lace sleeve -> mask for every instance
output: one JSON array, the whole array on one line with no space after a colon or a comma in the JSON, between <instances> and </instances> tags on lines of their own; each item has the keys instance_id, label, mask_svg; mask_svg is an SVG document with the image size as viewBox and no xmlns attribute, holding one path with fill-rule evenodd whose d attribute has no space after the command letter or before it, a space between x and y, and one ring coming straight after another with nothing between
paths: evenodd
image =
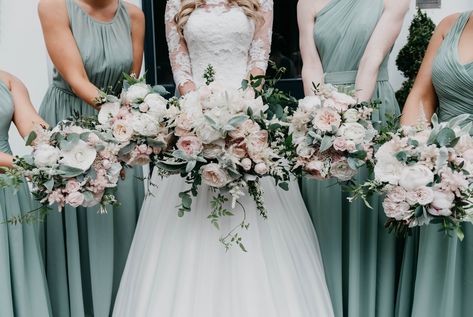
<instances>
[{"instance_id":1,"label":"lace sleeve","mask_svg":"<svg viewBox=\"0 0 473 317\"><path fill-rule=\"evenodd\" d=\"M168 0L165 13L166 37L168 45L170 61L176 86L179 87L188 82L193 80L191 65L190 59L186 42L185 41L178 32L176 23L174 19L180 8L180 0Z\"/></svg>"},{"instance_id":2,"label":"lace sleeve","mask_svg":"<svg viewBox=\"0 0 473 317\"><path fill-rule=\"evenodd\" d=\"M256 28L252 44L251 45L249 53L249 72L256 68L266 71L268 64L269 57L271 48L272 32L273 22L273 0L260 0L261 6L261 12L264 19L264 23L259 23Z\"/></svg>"}]
</instances>

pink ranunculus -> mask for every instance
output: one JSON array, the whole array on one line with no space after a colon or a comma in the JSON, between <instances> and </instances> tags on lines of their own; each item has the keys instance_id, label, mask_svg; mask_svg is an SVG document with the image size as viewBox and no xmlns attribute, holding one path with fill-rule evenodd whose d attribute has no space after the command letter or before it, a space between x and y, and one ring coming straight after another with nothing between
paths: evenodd
<instances>
[{"instance_id":1,"label":"pink ranunculus","mask_svg":"<svg viewBox=\"0 0 473 317\"><path fill-rule=\"evenodd\" d=\"M83 194L79 192L74 192L66 196L66 201L65 199L66 204L67 204L75 208L81 206L84 201L85 198Z\"/></svg>"},{"instance_id":2,"label":"pink ranunculus","mask_svg":"<svg viewBox=\"0 0 473 317\"><path fill-rule=\"evenodd\" d=\"M318 129L324 132L329 132L333 130L333 128L339 128L339 127L341 123L341 118L339 114L334 109L326 107L324 107L317 111L312 123Z\"/></svg>"},{"instance_id":3,"label":"pink ranunculus","mask_svg":"<svg viewBox=\"0 0 473 317\"><path fill-rule=\"evenodd\" d=\"M65 188L65 192L71 194L71 193L79 191L81 189L81 185L80 184L77 180L73 179L71 179L67 181Z\"/></svg>"},{"instance_id":4,"label":"pink ranunculus","mask_svg":"<svg viewBox=\"0 0 473 317\"><path fill-rule=\"evenodd\" d=\"M243 158L240 163L240 164L245 171L249 171L250 170L252 166L252 162L251 159L247 158Z\"/></svg>"},{"instance_id":5,"label":"pink ranunculus","mask_svg":"<svg viewBox=\"0 0 473 317\"><path fill-rule=\"evenodd\" d=\"M333 143L333 145L334 149L338 151L342 151L342 152L347 150L347 142L344 138L340 137L336 137Z\"/></svg>"},{"instance_id":6,"label":"pink ranunculus","mask_svg":"<svg viewBox=\"0 0 473 317\"><path fill-rule=\"evenodd\" d=\"M176 145L178 149L184 151L187 155L192 156L198 155L198 154L202 152L203 148L203 145L199 138L198 138L194 136L184 136L180 138L179 139Z\"/></svg>"}]
</instances>

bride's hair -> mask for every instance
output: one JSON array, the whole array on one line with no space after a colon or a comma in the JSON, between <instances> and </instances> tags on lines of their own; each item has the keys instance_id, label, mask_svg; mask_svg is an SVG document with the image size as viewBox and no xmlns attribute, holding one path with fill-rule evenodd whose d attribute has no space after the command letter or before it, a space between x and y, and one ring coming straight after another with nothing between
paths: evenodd
<instances>
[{"instance_id":1,"label":"bride's hair","mask_svg":"<svg viewBox=\"0 0 473 317\"><path fill-rule=\"evenodd\" d=\"M206 4L206 0L181 0L181 7L179 11L175 17L175 21L177 25L178 30L181 35L183 35L183 29L193 11L199 7ZM259 0L228 0L230 5L237 5L242 8L245 14L256 22L261 23L263 22L263 18L260 13L261 6Z\"/></svg>"}]
</instances>

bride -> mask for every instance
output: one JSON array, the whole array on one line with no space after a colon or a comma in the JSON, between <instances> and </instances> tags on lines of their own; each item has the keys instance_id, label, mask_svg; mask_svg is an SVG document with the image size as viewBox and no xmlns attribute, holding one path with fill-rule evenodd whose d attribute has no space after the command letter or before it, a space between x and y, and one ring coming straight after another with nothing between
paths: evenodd
<instances>
[{"instance_id":1,"label":"bride","mask_svg":"<svg viewBox=\"0 0 473 317\"><path fill-rule=\"evenodd\" d=\"M223 316L246 317L329 317L333 315L316 234L298 189L297 183L293 182L289 192L279 190L271 181L264 179L262 185L269 217L266 221L260 217L253 200L248 195L240 200L245 206L251 226L243 235L247 254L236 247L226 251L219 243L219 231L215 229L207 218L210 209L209 202L213 193L203 185L193 203L192 212L181 218L177 217L178 193L187 188L183 178L174 176L161 180L155 174L152 181L159 184L145 200L115 304L113 317L152 317L219 317ZM273 0L168 0L166 11L167 37L175 80L182 95L205 83L202 74L210 63L216 71L216 81L230 88L238 88L242 80L250 74L265 74L270 50ZM220 230L231 230L239 221L236 216L223 219Z\"/></svg>"}]
</instances>

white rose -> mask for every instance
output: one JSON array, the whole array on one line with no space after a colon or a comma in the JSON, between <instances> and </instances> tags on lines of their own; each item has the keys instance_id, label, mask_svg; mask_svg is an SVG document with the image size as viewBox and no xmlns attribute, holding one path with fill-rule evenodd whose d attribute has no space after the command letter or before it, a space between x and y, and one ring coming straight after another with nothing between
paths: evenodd
<instances>
[{"instance_id":1,"label":"white rose","mask_svg":"<svg viewBox=\"0 0 473 317\"><path fill-rule=\"evenodd\" d=\"M112 131L113 135L118 142L126 142L130 141L131 137L132 137L134 132L132 127L130 123L124 120L118 120L114 123Z\"/></svg>"},{"instance_id":2,"label":"white rose","mask_svg":"<svg viewBox=\"0 0 473 317\"><path fill-rule=\"evenodd\" d=\"M393 157L389 157L379 161L375 166L374 171L375 175L375 179L381 182L391 183L389 184L397 185L399 181L399 176L403 167L402 163L397 160L397 159Z\"/></svg>"},{"instance_id":3,"label":"white rose","mask_svg":"<svg viewBox=\"0 0 473 317\"><path fill-rule=\"evenodd\" d=\"M98 120L100 123L105 125L109 123L111 119L118 115L120 108L120 103L118 102L109 102L111 103L106 103L102 105L101 104L100 110L98 114Z\"/></svg>"},{"instance_id":4,"label":"white rose","mask_svg":"<svg viewBox=\"0 0 473 317\"><path fill-rule=\"evenodd\" d=\"M129 87L125 93L125 99L127 103L133 103L143 99L150 93L150 89L149 86L144 83L138 83Z\"/></svg>"},{"instance_id":5,"label":"white rose","mask_svg":"<svg viewBox=\"0 0 473 317\"><path fill-rule=\"evenodd\" d=\"M47 144L41 144L35 148L33 155L35 165L40 168L43 167L51 167L57 164L58 161L60 157L60 150L54 147Z\"/></svg>"},{"instance_id":6,"label":"white rose","mask_svg":"<svg viewBox=\"0 0 473 317\"><path fill-rule=\"evenodd\" d=\"M326 108L322 108L316 113L312 123L318 129L325 132L330 132L334 129L332 128L338 129L340 125L341 121L341 117L340 116L334 109L327 107Z\"/></svg>"},{"instance_id":7,"label":"white rose","mask_svg":"<svg viewBox=\"0 0 473 317\"><path fill-rule=\"evenodd\" d=\"M346 160L342 160L335 162L332 164L330 172L332 176L342 181L347 181L354 177L356 175L357 171L351 168Z\"/></svg>"},{"instance_id":8,"label":"white rose","mask_svg":"<svg viewBox=\"0 0 473 317\"><path fill-rule=\"evenodd\" d=\"M347 111L343 113L343 117L347 123L354 123L358 121L359 119L359 114L357 110L352 108L353 109L348 109Z\"/></svg>"},{"instance_id":9,"label":"white rose","mask_svg":"<svg viewBox=\"0 0 473 317\"><path fill-rule=\"evenodd\" d=\"M299 105L298 106L301 111L308 113L313 112L316 108L320 108L321 106L321 100L319 96L307 96L299 101Z\"/></svg>"},{"instance_id":10,"label":"white rose","mask_svg":"<svg viewBox=\"0 0 473 317\"><path fill-rule=\"evenodd\" d=\"M252 166L252 162L251 159L247 158L245 158L241 160L240 164L245 171L249 171L250 170Z\"/></svg>"},{"instance_id":11,"label":"white rose","mask_svg":"<svg viewBox=\"0 0 473 317\"><path fill-rule=\"evenodd\" d=\"M214 163L209 164L205 165L201 168L201 171L203 182L209 186L217 188L221 188L225 186L229 183L230 179L225 171L221 169L219 165Z\"/></svg>"},{"instance_id":12,"label":"white rose","mask_svg":"<svg viewBox=\"0 0 473 317\"><path fill-rule=\"evenodd\" d=\"M257 174L262 175L267 174L269 170L267 164L263 162L257 164L256 165L254 169Z\"/></svg>"},{"instance_id":13,"label":"white rose","mask_svg":"<svg viewBox=\"0 0 473 317\"><path fill-rule=\"evenodd\" d=\"M366 130L361 124L357 123L346 123L341 126L341 127L338 134L348 140L350 140L357 144L358 144L362 143L366 135Z\"/></svg>"},{"instance_id":14,"label":"white rose","mask_svg":"<svg viewBox=\"0 0 473 317\"><path fill-rule=\"evenodd\" d=\"M455 195L451 192L435 191L434 196L434 198L428 211L431 214L435 216L449 216L452 214L451 209L453 207L453 203L455 198Z\"/></svg>"},{"instance_id":15,"label":"white rose","mask_svg":"<svg viewBox=\"0 0 473 317\"><path fill-rule=\"evenodd\" d=\"M160 95L156 93L152 93L148 95L147 95L144 100L144 104L148 105L149 108L147 113L157 120L162 120L162 119L166 113L167 107L167 100Z\"/></svg>"},{"instance_id":16,"label":"white rose","mask_svg":"<svg viewBox=\"0 0 473 317\"><path fill-rule=\"evenodd\" d=\"M63 157L60 162L63 165L79 169L83 171L87 171L91 167L94 162L96 158L97 154L96 150L85 142L80 139L77 144L69 151L63 151L62 153Z\"/></svg>"},{"instance_id":17,"label":"white rose","mask_svg":"<svg viewBox=\"0 0 473 317\"><path fill-rule=\"evenodd\" d=\"M434 174L430 169L423 165L417 164L418 165L407 166L402 169L399 180L399 185L409 191L415 190L421 187L424 187L430 183L434 181Z\"/></svg>"},{"instance_id":18,"label":"white rose","mask_svg":"<svg viewBox=\"0 0 473 317\"><path fill-rule=\"evenodd\" d=\"M143 136L154 136L158 134L159 130L159 123L149 115L147 114L136 114L133 119L132 122L132 126L135 131L139 134Z\"/></svg>"}]
</instances>

